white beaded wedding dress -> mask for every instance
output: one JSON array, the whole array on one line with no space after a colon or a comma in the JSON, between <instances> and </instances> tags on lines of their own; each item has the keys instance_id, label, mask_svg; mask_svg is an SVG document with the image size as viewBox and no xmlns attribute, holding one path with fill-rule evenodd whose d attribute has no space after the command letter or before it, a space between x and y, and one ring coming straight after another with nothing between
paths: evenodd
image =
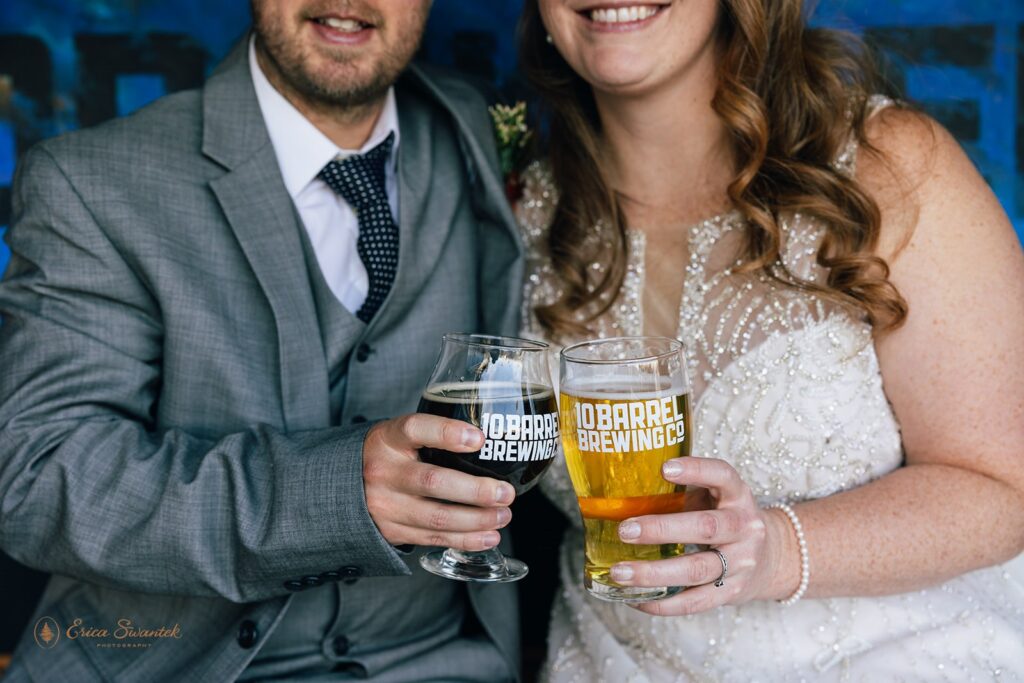
<instances>
[{"instance_id":1,"label":"white beaded wedding dress","mask_svg":"<svg viewBox=\"0 0 1024 683\"><path fill-rule=\"evenodd\" d=\"M542 678L555 683L698 681L1015 681L1024 679L1024 556L1007 565L977 571L928 590L881 598L805 599L788 608L773 602L755 602L687 617L659 618L590 597L582 586L583 557L581 520L562 455L541 484L544 492L572 520L559 557L561 586L552 612L548 659ZM903 458L899 428L884 392L870 327L851 313L805 292L780 286L762 275L733 272L742 217L732 212L691 227L689 263L679 269L685 280L679 311L678 337L686 344L694 402L694 454L725 459L737 469L762 505L818 498L862 485L899 467ZM532 312L536 305L553 301L560 294L546 251L546 237L558 195L547 166L537 161L524 174L524 195L517 210L529 260L523 315L523 336L544 338ZM591 326L595 337L643 335L644 233L629 232L629 265L624 287L614 305ZM784 220L783 262L798 277L821 282L825 275L814 259L824 230L819 222L798 214ZM834 165L842 172L853 174L857 148L852 141Z\"/></svg>"}]
</instances>

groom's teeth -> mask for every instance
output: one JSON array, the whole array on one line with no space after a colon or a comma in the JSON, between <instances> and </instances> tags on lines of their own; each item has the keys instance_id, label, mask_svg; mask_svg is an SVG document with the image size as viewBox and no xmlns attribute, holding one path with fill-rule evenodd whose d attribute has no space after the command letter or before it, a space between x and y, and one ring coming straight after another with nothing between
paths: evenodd
<instances>
[{"instance_id":1,"label":"groom's teeth","mask_svg":"<svg viewBox=\"0 0 1024 683\"><path fill-rule=\"evenodd\" d=\"M330 27L343 32L359 32L363 27L361 23L355 20L349 19L339 19L332 17L324 19L324 23Z\"/></svg>"},{"instance_id":2,"label":"groom's teeth","mask_svg":"<svg viewBox=\"0 0 1024 683\"><path fill-rule=\"evenodd\" d=\"M591 11L590 16L591 20L596 23L626 23L640 21L647 19L657 13L657 7L649 5L639 5L627 7L607 9L596 9Z\"/></svg>"}]
</instances>

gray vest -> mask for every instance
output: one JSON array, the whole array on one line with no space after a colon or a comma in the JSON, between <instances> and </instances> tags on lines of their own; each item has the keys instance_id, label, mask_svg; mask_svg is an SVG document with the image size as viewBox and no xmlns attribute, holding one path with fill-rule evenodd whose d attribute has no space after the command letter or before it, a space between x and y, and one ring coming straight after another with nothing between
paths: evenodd
<instances>
[{"instance_id":1,"label":"gray vest","mask_svg":"<svg viewBox=\"0 0 1024 683\"><path fill-rule=\"evenodd\" d=\"M405 681L452 680L491 682L511 679L507 663L492 642L477 628L463 584L430 575L419 567L419 556L430 549L417 549L405 557L412 574L400 577L351 579L295 594L282 618L240 680L277 678L332 681L373 677L373 681ZM448 174L463 181L451 183L450 192L435 192L422 196L401 192L401 216L428 216L454 226L453 230L473 230L475 221L456 133L449 122L413 92L398 90L401 139L398 164L432 158L432 167L421 172ZM337 300L327 285L305 231L300 231L329 377L331 423L338 426L354 418L344 413L350 363L375 352L360 341L367 326ZM473 288L467 286L465 295L469 300L477 295ZM419 342L439 346L441 339L424 339ZM473 311L478 302L466 300L465 305ZM418 256L404 251L402 259L414 259ZM430 224L413 227L429 232ZM379 382L386 385L388 377L380 376ZM404 205L411 200L418 206Z\"/></svg>"}]
</instances>

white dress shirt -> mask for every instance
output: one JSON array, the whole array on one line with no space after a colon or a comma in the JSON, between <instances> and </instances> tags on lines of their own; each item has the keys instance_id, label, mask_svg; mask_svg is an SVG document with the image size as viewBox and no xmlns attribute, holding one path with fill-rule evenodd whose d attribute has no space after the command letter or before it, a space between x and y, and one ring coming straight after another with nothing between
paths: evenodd
<instances>
[{"instance_id":1,"label":"white dress shirt","mask_svg":"<svg viewBox=\"0 0 1024 683\"><path fill-rule=\"evenodd\" d=\"M356 313L365 301L369 287L367 271L357 251L358 219L350 206L316 175L332 160L366 152L383 142L391 132L395 135L391 156L386 166L386 189L393 218L398 221L398 191L396 174L399 131L396 100L393 87L388 91L383 109L367 142L360 150L345 150L339 148L317 128L271 85L257 62L254 44L250 39L249 64L257 98L278 162L285 185L299 213L325 280L332 293L350 312Z\"/></svg>"}]
</instances>

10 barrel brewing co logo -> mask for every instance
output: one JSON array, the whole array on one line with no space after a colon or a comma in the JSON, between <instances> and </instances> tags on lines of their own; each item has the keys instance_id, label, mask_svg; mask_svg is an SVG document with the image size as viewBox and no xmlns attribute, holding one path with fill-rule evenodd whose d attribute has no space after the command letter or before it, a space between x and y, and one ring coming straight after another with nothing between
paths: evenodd
<instances>
[{"instance_id":1,"label":"10 barrel brewing co logo","mask_svg":"<svg viewBox=\"0 0 1024 683\"><path fill-rule=\"evenodd\" d=\"M154 641L161 639L178 639L182 637L180 624L176 623L172 626L162 626L155 628L143 628L135 625L131 619L125 618L119 619L114 628L97 627L85 624L83 619L75 618L68 627L62 630L58 622L52 617L44 616L37 621L33 629L33 634L36 644L43 649L53 649L62 638L69 640L86 639L99 648L142 649L151 647Z\"/></svg>"},{"instance_id":2,"label":"10 barrel brewing co logo","mask_svg":"<svg viewBox=\"0 0 1024 683\"><path fill-rule=\"evenodd\" d=\"M582 399L573 406L578 447L581 452L607 454L651 451L683 443L686 437L686 410L677 397L669 396L647 400L608 402Z\"/></svg>"},{"instance_id":3,"label":"10 barrel brewing co logo","mask_svg":"<svg viewBox=\"0 0 1024 683\"><path fill-rule=\"evenodd\" d=\"M554 457L559 436L558 414L553 412L521 415L494 413L483 413L480 425L485 437L485 442L478 457L481 461L528 462L547 460Z\"/></svg>"}]
</instances>

